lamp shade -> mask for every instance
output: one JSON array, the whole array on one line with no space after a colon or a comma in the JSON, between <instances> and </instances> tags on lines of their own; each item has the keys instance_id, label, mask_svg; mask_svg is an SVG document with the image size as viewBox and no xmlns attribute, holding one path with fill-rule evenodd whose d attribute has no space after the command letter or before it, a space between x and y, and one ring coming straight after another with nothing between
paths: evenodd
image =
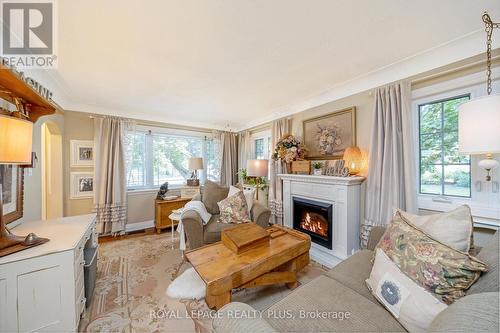
<instances>
[{"instance_id":1,"label":"lamp shade","mask_svg":"<svg viewBox=\"0 0 500 333\"><path fill-rule=\"evenodd\" d=\"M253 160L248 160L247 163L247 176L254 177L263 177L268 175L268 160L262 159L255 159Z\"/></svg>"},{"instance_id":2,"label":"lamp shade","mask_svg":"<svg viewBox=\"0 0 500 333\"><path fill-rule=\"evenodd\" d=\"M204 168L203 165L203 158L199 157L193 157L188 159L188 169L191 170L201 170Z\"/></svg>"},{"instance_id":3,"label":"lamp shade","mask_svg":"<svg viewBox=\"0 0 500 333\"><path fill-rule=\"evenodd\" d=\"M500 153L500 95L490 95L484 97L475 99L464 103L459 106L459 152L463 154L487 154Z\"/></svg>"},{"instance_id":4,"label":"lamp shade","mask_svg":"<svg viewBox=\"0 0 500 333\"><path fill-rule=\"evenodd\" d=\"M31 164L32 142L33 123L29 121L10 116L0 115L0 164Z\"/></svg>"},{"instance_id":5,"label":"lamp shade","mask_svg":"<svg viewBox=\"0 0 500 333\"><path fill-rule=\"evenodd\" d=\"M363 166L363 159L362 154L359 148L355 146L352 146L347 148L344 152L343 159L345 161L345 165L349 168L349 172L352 175L358 174L361 170Z\"/></svg>"}]
</instances>

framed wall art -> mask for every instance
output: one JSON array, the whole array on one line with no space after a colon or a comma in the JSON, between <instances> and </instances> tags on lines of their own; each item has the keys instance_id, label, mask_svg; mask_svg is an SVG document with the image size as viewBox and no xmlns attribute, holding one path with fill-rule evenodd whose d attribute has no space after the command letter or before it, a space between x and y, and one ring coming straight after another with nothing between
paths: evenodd
<instances>
[{"instance_id":1,"label":"framed wall art","mask_svg":"<svg viewBox=\"0 0 500 333\"><path fill-rule=\"evenodd\" d=\"M76 199L93 198L94 192L94 176L93 172L71 172L70 181L70 199Z\"/></svg>"},{"instance_id":2,"label":"framed wall art","mask_svg":"<svg viewBox=\"0 0 500 333\"><path fill-rule=\"evenodd\" d=\"M94 167L94 142L90 140L70 140L70 151L71 167Z\"/></svg>"},{"instance_id":3,"label":"framed wall art","mask_svg":"<svg viewBox=\"0 0 500 333\"><path fill-rule=\"evenodd\" d=\"M341 159L346 148L356 145L356 107L349 108L337 111L321 116L309 119L303 121L303 130L304 144L308 150L306 157L308 159Z\"/></svg>"},{"instance_id":4,"label":"framed wall art","mask_svg":"<svg viewBox=\"0 0 500 333\"><path fill-rule=\"evenodd\" d=\"M23 168L15 165L0 165L0 179L3 197L3 213L6 223L12 222L22 217L23 215L23 205L24 195L23 191L24 185L24 175Z\"/></svg>"}]
</instances>

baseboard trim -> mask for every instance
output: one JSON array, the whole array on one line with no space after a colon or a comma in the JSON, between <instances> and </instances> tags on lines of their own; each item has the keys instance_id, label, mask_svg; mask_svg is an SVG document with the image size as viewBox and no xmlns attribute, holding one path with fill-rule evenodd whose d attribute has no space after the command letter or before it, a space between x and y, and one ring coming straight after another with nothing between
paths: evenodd
<instances>
[{"instance_id":1,"label":"baseboard trim","mask_svg":"<svg viewBox=\"0 0 500 333\"><path fill-rule=\"evenodd\" d=\"M148 220L150 221L145 221L141 222L126 224L125 228L125 232L132 232L146 229L155 227L154 226L154 220Z\"/></svg>"}]
</instances>

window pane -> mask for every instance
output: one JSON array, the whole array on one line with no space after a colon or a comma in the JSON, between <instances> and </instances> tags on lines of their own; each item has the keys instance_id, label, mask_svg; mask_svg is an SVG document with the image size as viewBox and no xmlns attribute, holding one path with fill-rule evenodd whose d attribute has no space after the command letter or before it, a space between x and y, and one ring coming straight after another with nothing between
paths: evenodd
<instances>
[{"instance_id":1,"label":"window pane","mask_svg":"<svg viewBox=\"0 0 500 333\"><path fill-rule=\"evenodd\" d=\"M420 193L431 194L442 194L442 165L421 165L420 189Z\"/></svg>"},{"instance_id":2,"label":"window pane","mask_svg":"<svg viewBox=\"0 0 500 333\"><path fill-rule=\"evenodd\" d=\"M466 156L460 155L458 149L458 106L469 99L468 95L456 98L427 104L419 106L420 128L420 193L432 194L460 196L470 197L470 157Z\"/></svg>"},{"instance_id":3,"label":"window pane","mask_svg":"<svg viewBox=\"0 0 500 333\"><path fill-rule=\"evenodd\" d=\"M188 169L188 159L191 157L202 157L203 138L197 137L189 137L158 134L153 134L153 185L157 186L162 184L167 181L172 185L180 185L184 184L186 179L191 177L191 173Z\"/></svg>"},{"instance_id":4,"label":"window pane","mask_svg":"<svg viewBox=\"0 0 500 333\"><path fill-rule=\"evenodd\" d=\"M433 104L428 104L420 106L420 133L422 134L433 133L437 132L441 130L441 103L431 103Z\"/></svg>"},{"instance_id":5,"label":"window pane","mask_svg":"<svg viewBox=\"0 0 500 333\"><path fill-rule=\"evenodd\" d=\"M445 132L443 135L443 141L444 163L447 164L469 164L469 155L462 155L459 153L458 142L458 132Z\"/></svg>"},{"instance_id":6,"label":"window pane","mask_svg":"<svg viewBox=\"0 0 500 333\"><path fill-rule=\"evenodd\" d=\"M142 187L146 185L145 176L145 141L146 135L142 132L130 132L126 134L127 177L127 187Z\"/></svg>"},{"instance_id":7,"label":"window pane","mask_svg":"<svg viewBox=\"0 0 500 333\"><path fill-rule=\"evenodd\" d=\"M206 171L207 179L213 181L218 182L220 179L220 173L221 161L219 151L219 142L215 139L211 138L207 138L206 141L207 148L206 149L206 155L205 162L207 170Z\"/></svg>"},{"instance_id":8,"label":"window pane","mask_svg":"<svg viewBox=\"0 0 500 333\"><path fill-rule=\"evenodd\" d=\"M261 139L257 139L253 142L255 142L255 159L263 159L265 158L264 145L264 140L262 137Z\"/></svg>"},{"instance_id":9,"label":"window pane","mask_svg":"<svg viewBox=\"0 0 500 333\"><path fill-rule=\"evenodd\" d=\"M431 134L424 134L420 136L421 162L423 164L442 164L442 155L441 157L442 150L441 143L442 139L440 133L433 133Z\"/></svg>"},{"instance_id":10,"label":"window pane","mask_svg":"<svg viewBox=\"0 0 500 333\"><path fill-rule=\"evenodd\" d=\"M449 100L444 102L443 105L444 115L443 113L444 121L444 131L458 131L458 106L469 99L469 97L462 97L455 99Z\"/></svg>"},{"instance_id":11,"label":"window pane","mask_svg":"<svg viewBox=\"0 0 500 333\"><path fill-rule=\"evenodd\" d=\"M445 175L444 184L444 189L445 195L459 196L469 197L471 195L470 182L470 165L445 165L444 170Z\"/></svg>"}]
</instances>

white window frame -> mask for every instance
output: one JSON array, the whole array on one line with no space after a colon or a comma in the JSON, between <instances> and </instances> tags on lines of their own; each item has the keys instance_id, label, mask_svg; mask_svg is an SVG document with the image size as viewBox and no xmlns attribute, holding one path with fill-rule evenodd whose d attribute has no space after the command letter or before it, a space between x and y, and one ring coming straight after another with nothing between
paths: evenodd
<instances>
[{"instance_id":1,"label":"white window frame","mask_svg":"<svg viewBox=\"0 0 500 333\"><path fill-rule=\"evenodd\" d=\"M270 159L271 157L272 151L272 147L270 146L271 142L270 143L271 137L271 129L264 129L266 130L259 131L251 134L250 139L250 159L256 159L255 145L255 141L260 139L264 139L264 147L266 147L269 145L271 151L269 152L269 156L268 156L263 159Z\"/></svg>"},{"instance_id":2,"label":"white window frame","mask_svg":"<svg viewBox=\"0 0 500 333\"><path fill-rule=\"evenodd\" d=\"M132 193L147 191L157 191L160 185L154 185L154 180L153 178L154 172L152 172L153 168L152 135L147 134L161 134L177 136L194 137L199 137L200 139L213 138L213 134L209 133L185 130L151 126L137 125L133 131L136 132L146 133L144 168L145 168L145 186L128 186L127 191ZM205 166L199 173L200 182L203 184L207 178L207 170ZM177 189L186 185L169 184L169 189ZM206 157L206 145L204 144L202 148L202 155ZM208 162L204 160L204 165Z\"/></svg>"},{"instance_id":3,"label":"white window frame","mask_svg":"<svg viewBox=\"0 0 500 333\"><path fill-rule=\"evenodd\" d=\"M485 157L472 154L471 159L471 198L462 197L446 196L420 193L419 188L419 163L419 105L432 102L437 100L441 100L469 94L471 100L478 97L486 95L485 74L480 72L413 90L412 93L412 119L414 126L415 160L415 168L416 172L415 179L417 185L416 192L419 209L437 211L448 211L461 205L466 204L470 206L474 218L474 222L480 226L497 228L500 227L500 193L493 193L491 182L485 182L485 171L477 166L478 161ZM499 76L500 78L500 68L496 67L493 71L493 91L500 91ZM493 172L493 180L500 181L500 168L496 168ZM481 191L478 191L476 185L479 181L481 185ZM500 159L499 153L494 158Z\"/></svg>"}]
</instances>

